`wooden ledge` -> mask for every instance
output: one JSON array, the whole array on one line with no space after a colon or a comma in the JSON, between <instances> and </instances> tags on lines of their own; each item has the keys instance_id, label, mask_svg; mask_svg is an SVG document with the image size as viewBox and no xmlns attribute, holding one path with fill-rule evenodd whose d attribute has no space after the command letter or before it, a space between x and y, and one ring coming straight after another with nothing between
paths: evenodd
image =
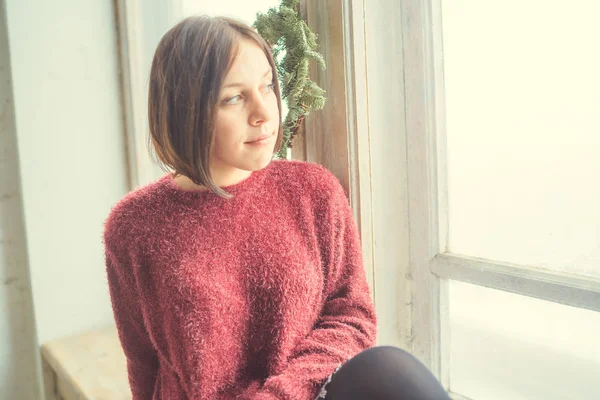
<instances>
[{"instance_id":1,"label":"wooden ledge","mask_svg":"<svg viewBox=\"0 0 600 400\"><path fill-rule=\"evenodd\" d=\"M46 343L41 348L44 372L44 381L47 400L131 400L131 394L126 371L126 360L121 347L115 327L109 327Z\"/></svg>"}]
</instances>

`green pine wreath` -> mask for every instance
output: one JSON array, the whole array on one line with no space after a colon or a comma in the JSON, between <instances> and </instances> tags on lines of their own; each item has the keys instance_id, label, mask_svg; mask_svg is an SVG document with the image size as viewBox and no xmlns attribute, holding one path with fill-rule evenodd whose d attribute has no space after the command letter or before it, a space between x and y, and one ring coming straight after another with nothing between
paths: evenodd
<instances>
[{"instance_id":1,"label":"green pine wreath","mask_svg":"<svg viewBox=\"0 0 600 400\"><path fill-rule=\"evenodd\" d=\"M314 82L310 80L309 71L309 64L311 60L316 61L321 68L326 69L324 57L317 50L317 35L311 31L306 23L299 14L299 0L282 0L280 6L269 9L267 14L257 13L257 18L253 25L256 30L272 47L281 89L282 100L286 102L289 110L283 124L284 129L282 145L277 154L278 158L285 158L288 148L292 148L292 141L297 134L306 116L312 111L323 109L326 101L325 91Z\"/></svg>"}]
</instances>

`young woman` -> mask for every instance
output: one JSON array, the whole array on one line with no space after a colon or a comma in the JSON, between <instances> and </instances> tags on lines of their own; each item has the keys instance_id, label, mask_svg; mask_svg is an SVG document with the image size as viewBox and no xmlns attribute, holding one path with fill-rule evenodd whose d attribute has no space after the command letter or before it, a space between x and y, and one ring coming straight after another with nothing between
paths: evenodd
<instances>
[{"instance_id":1,"label":"young woman","mask_svg":"<svg viewBox=\"0 0 600 400\"><path fill-rule=\"evenodd\" d=\"M282 137L280 92L269 47L257 33L245 24L226 18L191 17L166 32L155 53L150 77L149 116L151 139L160 161L175 172L125 196L112 210L105 227L106 264L111 298L120 339L126 357L133 400L168 399L327 400L376 399L446 399L443 389L424 366L402 350L386 347L375 348L376 319L361 259L359 240L346 195L335 177L320 166L303 162L271 161Z\"/></svg>"}]
</instances>

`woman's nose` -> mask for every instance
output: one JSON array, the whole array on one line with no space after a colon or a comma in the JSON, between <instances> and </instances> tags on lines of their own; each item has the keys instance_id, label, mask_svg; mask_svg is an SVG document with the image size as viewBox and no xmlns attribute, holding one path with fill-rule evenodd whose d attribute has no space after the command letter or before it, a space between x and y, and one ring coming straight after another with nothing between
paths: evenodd
<instances>
[{"instance_id":1,"label":"woman's nose","mask_svg":"<svg viewBox=\"0 0 600 400\"><path fill-rule=\"evenodd\" d=\"M257 126L269 121L271 117L266 101L261 95L260 97L255 100L253 104L252 111L250 115L250 121L249 121L252 126Z\"/></svg>"}]
</instances>

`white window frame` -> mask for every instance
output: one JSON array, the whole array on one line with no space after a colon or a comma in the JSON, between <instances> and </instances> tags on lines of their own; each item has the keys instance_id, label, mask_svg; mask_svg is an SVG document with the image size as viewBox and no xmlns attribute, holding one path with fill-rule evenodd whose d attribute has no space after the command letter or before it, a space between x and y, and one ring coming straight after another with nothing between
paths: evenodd
<instances>
[{"instance_id":1,"label":"white window frame","mask_svg":"<svg viewBox=\"0 0 600 400\"><path fill-rule=\"evenodd\" d=\"M339 179L349 195L363 244L363 256L369 284L372 290L374 283L372 244L373 238L371 208L369 126L368 128L366 82L356 77L365 76L365 67L362 1L352 1L334 0L329 1L307 0L300 3L301 13L310 27L319 36L319 50L325 58L327 69L323 70L312 64L310 71L311 78L327 91L327 101L324 110L310 114L307 118L300 137L293 143L292 158L319 163L329 168Z\"/></svg>"},{"instance_id":2,"label":"white window frame","mask_svg":"<svg viewBox=\"0 0 600 400\"><path fill-rule=\"evenodd\" d=\"M444 97L441 0L415 0L398 3L402 17L404 66L405 81L412 84L406 88L406 137L408 144L409 161L407 166L409 178L410 264L416 286L413 307L413 326L415 334L412 351L429 365L445 386L449 387L449 375L448 280L455 280L589 310L600 311L600 280L572 274L541 270L533 266L517 265L454 254L447 252L448 234L448 214L446 162L445 102ZM453 397L465 399L458 394L452 393Z\"/></svg>"},{"instance_id":3,"label":"white window frame","mask_svg":"<svg viewBox=\"0 0 600 400\"><path fill-rule=\"evenodd\" d=\"M128 170L129 188L133 189L148 183L160 177L164 172L157 165L153 159L148 144L148 136L149 132L147 108L148 90L148 76L147 72L151 61L149 57L149 49L153 50L164 33L173 25L180 15L181 4L179 0L115 0L115 10L117 22L118 46L120 52L121 82L121 95Z\"/></svg>"},{"instance_id":4,"label":"white window frame","mask_svg":"<svg viewBox=\"0 0 600 400\"><path fill-rule=\"evenodd\" d=\"M402 76L402 58L399 51L389 53L389 45L395 43L401 49L401 35L400 24L394 24L390 10L400 11L396 0L379 1L376 8L366 8L367 0L303 0L301 8L310 28L319 36L319 50L326 58L327 70L311 68L311 78L326 89L328 99L325 109L307 116L304 137L293 145L293 156L322 164L332 170L348 191L360 232L365 266L378 314L378 345L388 344L410 349L414 335L412 327L412 296L414 284L409 274L407 171L403 86L402 79L395 79L391 86L388 78ZM379 29L383 26L391 27L385 32L392 42L383 40ZM399 94L392 99L387 95L391 89ZM386 65L379 57L386 53Z\"/></svg>"}]
</instances>

